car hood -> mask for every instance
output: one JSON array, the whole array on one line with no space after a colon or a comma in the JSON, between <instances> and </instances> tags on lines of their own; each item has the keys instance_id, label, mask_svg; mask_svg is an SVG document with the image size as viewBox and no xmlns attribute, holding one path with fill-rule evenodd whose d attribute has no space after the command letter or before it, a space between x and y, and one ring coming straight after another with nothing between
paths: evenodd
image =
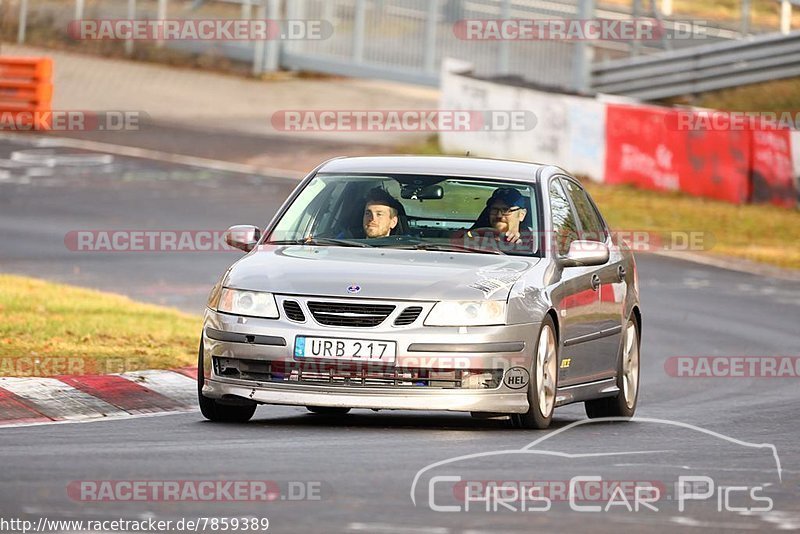
<instances>
[{"instance_id":1,"label":"car hood","mask_svg":"<svg viewBox=\"0 0 800 534\"><path fill-rule=\"evenodd\" d=\"M512 285L526 272L539 263L541 259L488 254L386 249L313 246L280 246L259 249L250 253L231 267L222 282L225 287L285 294L336 297L357 296L361 298L425 300L506 300Z\"/></svg>"}]
</instances>

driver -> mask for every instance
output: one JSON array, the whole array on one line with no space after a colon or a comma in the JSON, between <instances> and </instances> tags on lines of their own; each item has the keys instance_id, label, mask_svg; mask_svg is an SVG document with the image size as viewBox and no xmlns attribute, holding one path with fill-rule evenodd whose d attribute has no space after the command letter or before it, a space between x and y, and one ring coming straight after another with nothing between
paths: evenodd
<instances>
[{"instance_id":1,"label":"driver","mask_svg":"<svg viewBox=\"0 0 800 534\"><path fill-rule=\"evenodd\" d=\"M489 227L504 235L506 243L517 243L522 239L521 226L527 215L525 197L517 190L513 188L497 188L486 202L487 207L470 230ZM525 232L531 229L522 227Z\"/></svg>"},{"instance_id":2,"label":"driver","mask_svg":"<svg viewBox=\"0 0 800 534\"><path fill-rule=\"evenodd\" d=\"M379 187L377 187L369 191L366 197L366 203L363 215L363 229L367 238L380 238L389 237L392 231L398 224L399 202L383 189Z\"/></svg>"}]
</instances>

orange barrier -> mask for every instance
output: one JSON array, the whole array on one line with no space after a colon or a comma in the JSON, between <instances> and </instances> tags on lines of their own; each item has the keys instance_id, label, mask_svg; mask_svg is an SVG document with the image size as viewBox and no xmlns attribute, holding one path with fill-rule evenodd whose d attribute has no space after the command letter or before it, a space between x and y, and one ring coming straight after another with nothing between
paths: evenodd
<instances>
[{"instance_id":1,"label":"orange barrier","mask_svg":"<svg viewBox=\"0 0 800 534\"><path fill-rule=\"evenodd\" d=\"M49 129L50 124L49 119L41 120L42 116L51 112L53 88L52 80L53 72L53 61L49 58L29 58L7 57L0 56L0 130L41 129Z\"/></svg>"}]
</instances>

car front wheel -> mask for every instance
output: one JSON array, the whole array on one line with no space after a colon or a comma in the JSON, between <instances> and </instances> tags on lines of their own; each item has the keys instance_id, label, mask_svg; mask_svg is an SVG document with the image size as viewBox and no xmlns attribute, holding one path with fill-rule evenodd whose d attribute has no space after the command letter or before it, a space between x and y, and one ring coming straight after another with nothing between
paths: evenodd
<instances>
[{"instance_id":1,"label":"car front wheel","mask_svg":"<svg viewBox=\"0 0 800 534\"><path fill-rule=\"evenodd\" d=\"M240 405L232 405L220 403L219 401L206 397L202 394L202 390L204 382L203 359L203 344L201 339L198 358L197 380L198 390L198 400L202 415L208 420L216 422L224 422L241 423L249 421L253 416L257 406L256 403L248 403L243 399L244 404Z\"/></svg>"},{"instance_id":2,"label":"car front wheel","mask_svg":"<svg viewBox=\"0 0 800 534\"><path fill-rule=\"evenodd\" d=\"M511 419L513 425L520 428L535 429L544 429L548 428L552 420L555 404L557 381L558 342L556 338L554 324L549 314L543 321L537 340L537 344L534 351L531 378L528 388L529 411L523 414L512 414Z\"/></svg>"}]
</instances>

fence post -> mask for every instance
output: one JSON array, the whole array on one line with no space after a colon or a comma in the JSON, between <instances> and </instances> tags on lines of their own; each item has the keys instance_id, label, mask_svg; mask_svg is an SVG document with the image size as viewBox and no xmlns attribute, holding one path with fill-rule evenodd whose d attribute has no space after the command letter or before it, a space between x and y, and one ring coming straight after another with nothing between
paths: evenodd
<instances>
[{"instance_id":1,"label":"fence post","mask_svg":"<svg viewBox=\"0 0 800 534\"><path fill-rule=\"evenodd\" d=\"M254 51L252 71L253 75L257 76L263 73L266 44L266 40L256 40L254 44ZM264 2L268 0L260 0L256 7L255 14L256 19L263 20L267 18L267 9Z\"/></svg>"},{"instance_id":2,"label":"fence post","mask_svg":"<svg viewBox=\"0 0 800 534\"><path fill-rule=\"evenodd\" d=\"M366 17L366 0L355 0L354 28L353 29L353 60L358 63L363 62L364 56Z\"/></svg>"},{"instance_id":3,"label":"fence post","mask_svg":"<svg viewBox=\"0 0 800 534\"><path fill-rule=\"evenodd\" d=\"M509 74L510 68L510 43L507 39L498 41L497 74L501 75L505 75ZM511 0L501 0L500 17L503 20L507 20L511 18Z\"/></svg>"},{"instance_id":4,"label":"fence post","mask_svg":"<svg viewBox=\"0 0 800 534\"><path fill-rule=\"evenodd\" d=\"M438 22L439 4L439 0L429 0L426 19L424 53L425 55L424 62L424 68L426 72L436 72L436 42Z\"/></svg>"},{"instance_id":5,"label":"fence post","mask_svg":"<svg viewBox=\"0 0 800 534\"><path fill-rule=\"evenodd\" d=\"M282 43L282 39L280 33L266 42L266 49L264 71L269 72L274 72L278 70L280 65L280 55ZM280 2L283 0L267 0L267 16L271 24L280 24L281 15Z\"/></svg>"},{"instance_id":6,"label":"fence post","mask_svg":"<svg viewBox=\"0 0 800 534\"><path fill-rule=\"evenodd\" d=\"M578 92L583 93L588 93L591 89L591 67L593 52L593 47L585 40L578 40L574 45L573 76L573 89ZM577 18L581 20L586 20L594 17L595 11L595 7L594 0L579 0Z\"/></svg>"},{"instance_id":7,"label":"fence post","mask_svg":"<svg viewBox=\"0 0 800 534\"><path fill-rule=\"evenodd\" d=\"M782 0L781 5L781 33L785 35L789 34L791 32L792 14L792 6L790 0Z\"/></svg>"},{"instance_id":8,"label":"fence post","mask_svg":"<svg viewBox=\"0 0 800 534\"><path fill-rule=\"evenodd\" d=\"M244 20L248 20L252 18L252 7L251 0L242 0L241 9L241 14L240 18Z\"/></svg>"},{"instance_id":9,"label":"fence post","mask_svg":"<svg viewBox=\"0 0 800 534\"><path fill-rule=\"evenodd\" d=\"M21 0L19 10L17 43L22 45L25 41L27 20L28 3L27 0Z\"/></svg>"},{"instance_id":10,"label":"fence post","mask_svg":"<svg viewBox=\"0 0 800 534\"><path fill-rule=\"evenodd\" d=\"M633 0L632 9L632 17L637 20L641 14L641 0ZM641 52L641 42L637 39L633 39L632 44L632 56L638 56Z\"/></svg>"},{"instance_id":11,"label":"fence post","mask_svg":"<svg viewBox=\"0 0 800 534\"><path fill-rule=\"evenodd\" d=\"M158 0L157 11L157 19L163 22L167 17L167 4L168 0ZM156 46L160 48L164 46L164 39L157 39ZM161 34L163 35L163 26Z\"/></svg>"},{"instance_id":12,"label":"fence post","mask_svg":"<svg viewBox=\"0 0 800 534\"><path fill-rule=\"evenodd\" d=\"M82 20L84 15L84 10L85 0L76 0L75 5L75 9L74 16L75 20Z\"/></svg>"},{"instance_id":13,"label":"fence post","mask_svg":"<svg viewBox=\"0 0 800 534\"><path fill-rule=\"evenodd\" d=\"M745 37L748 33L749 35L750 27L751 4L750 0L741 0L741 35Z\"/></svg>"},{"instance_id":14,"label":"fence post","mask_svg":"<svg viewBox=\"0 0 800 534\"><path fill-rule=\"evenodd\" d=\"M664 16L672 16L673 12L673 4L672 0L662 0L662 4L661 11Z\"/></svg>"},{"instance_id":15,"label":"fence post","mask_svg":"<svg viewBox=\"0 0 800 534\"><path fill-rule=\"evenodd\" d=\"M136 16L136 0L128 0L127 5L127 16L128 20L134 20ZM127 39L125 42L125 53L129 56L133 54L134 48L134 43L133 39Z\"/></svg>"}]
</instances>

